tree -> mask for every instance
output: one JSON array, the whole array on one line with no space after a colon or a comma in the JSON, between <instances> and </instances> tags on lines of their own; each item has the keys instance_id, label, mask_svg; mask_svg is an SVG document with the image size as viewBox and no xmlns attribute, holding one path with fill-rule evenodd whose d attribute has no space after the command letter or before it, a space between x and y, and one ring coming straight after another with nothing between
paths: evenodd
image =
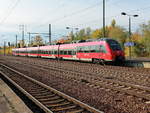
<instances>
[{"instance_id":1,"label":"tree","mask_svg":"<svg viewBox=\"0 0 150 113\"><path fill-rule=\"evenodd\" d=\"M92 37L91 36L92 31L90 27L87 27L86 30L86 35L88 39Z\"/></svg>"},{"instance_id":2,"label":"tree","mask_svg":"<svg viewBox=\"0 0 150 113\"><path fill-rule=\"evenodd\" d=\"M18 46L17 47L21 48L25 47L25 42L23 40L19 40L19 43L17 44Z\"/></svg>"},{"instance_id":3,"label":"tree","mask_svg":"<svg viewBox=\"0 0 150 113\"><path fill-rule=\"evenodd\" d=\"M38 36L35 36L34 40L31 41L31 46L39 46L44 45L44 43L42 37L40 35L36 35Z\"/></svg>"},{"instance_id":4,"label":"tree","mask_svg":"<svg viewBox=\"0 0 150 113\"><path fill-rule=\"evenodd\" d=\"M108 37L114 38L114 39L118 40L121 44L121 45L124 49L124 43L126 42L127 38L127 31L123 28L117 25L116 26L116 21L113 19L111 23L111 27L110 25L108 29L109 29Z\"/></svg>"},{"instance_id":5,"label":"tree","mask_svg":"<svg viewBox=\"0 0 150 113\"><path fill-rule=\"evenodd\" d=\"M137 32L136 32L132 34L131 37L132 41L136 43L141 42L142 38L142 35Z\"/></svg>"},{"instance_id":6,"label":"tree","mask_svg":"<svg viewBox=\"0 0 150 113\"><path fill-rule=\"evenodd\" d=\"M111 27L113 28L116 27L116 22L114 18L111 23Z\"/></svg>"},{"instance_id":7,"label":"tree","mask_svg":"<svg viewBox=\"0 0 150 113\"><path fill-rule=\"evenodd\" d=\"M143 38L142 39L141 43L144 44L143 49L145 51L145 55L150 56L150 22L149 20L147 24L144 23L140 25L140 31Z\"/></svg>"},{"instance_id":8,"label":"tree","mask_svg":"<svg viewBox=\"0 0 150 113\"><path fill-rule=\"evenodd\" d=\"M103 32L99 29L97 29L93 31L91 36L93 37L91 38L101 38L103 36Z\"/></svg>"},{"instance_id":9,"label":"tree","mask_svg":"<svg viewBox=\"0 0 150 113\"><path fill-rule=\"evenodd\" d=\"M86 30L85 29L81 29L77 34L76 32L75 40L85 40L87 36L86 35Z\"/></svg>"}]
</instances>

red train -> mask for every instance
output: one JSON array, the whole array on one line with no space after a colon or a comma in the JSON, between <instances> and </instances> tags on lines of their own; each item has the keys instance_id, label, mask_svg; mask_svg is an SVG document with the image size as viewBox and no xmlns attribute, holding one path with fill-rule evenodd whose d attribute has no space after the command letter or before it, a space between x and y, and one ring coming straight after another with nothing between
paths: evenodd
<instances>
[{"instance_id":1,"label":"red train","mask_svg":"<svg viewBox=\"0 0 150 113\"><path fill-rule=\"evenodd\" d=\"M84 42L78 43L55 45L44 46L34 47L20 48L16 48L12 50L14 52L11 54L15 55L20 56L41 57L52 58L60 59L75 60L86 61L90 61L95 63L114 62L122 62L125 60L125 56L123 51L119 43L115 40L108 38L102 38L95 41Z\"/></svg>"}]
</instances>

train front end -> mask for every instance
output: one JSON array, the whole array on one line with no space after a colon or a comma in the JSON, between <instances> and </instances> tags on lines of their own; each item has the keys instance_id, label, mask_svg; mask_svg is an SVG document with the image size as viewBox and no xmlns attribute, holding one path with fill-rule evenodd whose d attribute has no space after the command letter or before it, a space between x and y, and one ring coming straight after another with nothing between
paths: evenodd
<instances>
[{"instance_id":1,"label":"train front end","mask_svg":"<svg viewBox=\"0 0 150 113\"><path fill-rule=\"evenodd\" d=\"M106 40L106 41L108 45L110 50L109 50L112 61L116 62L117 63L121 63L125 61L125 54L122 48L121 47L121 46L117 41L112 39L110 39Z\"/></svg>"}]
</instances>

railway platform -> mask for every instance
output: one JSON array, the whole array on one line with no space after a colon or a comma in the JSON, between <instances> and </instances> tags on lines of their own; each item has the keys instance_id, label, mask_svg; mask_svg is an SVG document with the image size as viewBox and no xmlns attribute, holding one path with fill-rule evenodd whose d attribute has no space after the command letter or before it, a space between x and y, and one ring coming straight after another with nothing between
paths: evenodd
<instances>
[{"instance_id":1,"label":"railway platform","mask_svg":"<svg viewBox=\"0 0 150 113\"><path fill-rule=\"evenodd\" d=\"M12 91L4 81L0 78L0 113L33 113L24 103L16 94Z\"/></svg>"},{"instance_id":2,"label":"railway platform","mask_svg":"<svg viewBox=\"0 0 150 113\"><path fill-rule=\"evenodd\" d=\"M150 68L150 58L130 58L132 59L127 58L125 64L125 66L137 67Z\"/></svg>"}]
</instances>

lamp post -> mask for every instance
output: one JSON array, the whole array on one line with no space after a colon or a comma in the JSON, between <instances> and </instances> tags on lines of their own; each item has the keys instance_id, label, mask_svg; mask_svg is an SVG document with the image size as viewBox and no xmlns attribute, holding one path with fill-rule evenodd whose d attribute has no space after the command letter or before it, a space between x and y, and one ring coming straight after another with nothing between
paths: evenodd
<instances>
[{"instance_id":1,"label":"lamp post","mask_svg":"<svg viewBox=\"0 0 150 113\"><path fill-rule=\"evenodd\" d=\"M19 29L22 30L22 45L24 48L24 34L25 30L24 32L25 28L25 25L19 25Z\"/></svg>"},{"instance_id":2,"label":"lamp post","mask_svg":"<svg viewBox=\"0 0 150 113\"><path fill-rule=\"evenodd\" d=\"M131 17L138 17L138 15L134 15L128 14L124 12L122 12L121 15L128 16L129 18L129 44L130 42L129 47L129 57L131 60L131 46L132 42L131 35Z\"/></svg>"},{"instance_id":3,"label":"lamp post","mask_svg":"<svg viewBox=\"0 0 150 113\"><path fill-rule=\"evenodd\" d=\"M28 43L29 41L28 47L32 46L31 45L31 40L30 36L31 38L31 34L32 33L28 32L29 36L29 39Z\"/></svg>"},{"instance_id":4,"label":"lamp post","mask_svg":"<svg viewBox=\"0 0 150 113\"><path fill-rule=\"evenodd\" d=\"M74 39L73 35L74 31L74 28L76 30L80 29L78 28L66 27L66 29L71 29L72 34L71 35L72 40L71 38L72 42Z\"/></svg>"},{"instance_id":5,"label":"lamp post","mask_svg":"<svg viewBox=\"0 0 150 113\"><path fill-rule=\"evenodd\" d=\"M103 37L107 36L106 35L105 24L105 0L103 0Z\"/></svg>"}]
</instances>

